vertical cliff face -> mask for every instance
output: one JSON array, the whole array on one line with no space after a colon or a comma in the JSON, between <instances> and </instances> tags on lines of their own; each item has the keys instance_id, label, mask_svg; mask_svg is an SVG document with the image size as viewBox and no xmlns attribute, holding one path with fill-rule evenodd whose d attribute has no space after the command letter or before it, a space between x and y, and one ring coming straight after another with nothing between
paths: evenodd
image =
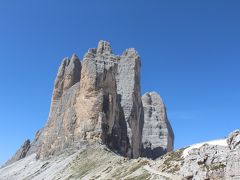
<instances>
[{"instance_id":1,"label":"vertical cliff face","mask_svg":"<svg viewBox=\"0 0 240 180\"><path fill-rule=\"evenodd\" d=\"M42 158L59 154L65 151L72 151L80 148L89 141L96 141L104 144L114 151L124 156L131 158L136 158L143 154L148 154L146 143L151 143L150 149L154 152L154 157L159 155L158 147L164 148L164 152L172 150L173 140L173 135L169 123L167 119L164 105L157 95L151 93L143 97L143 105L141 97L140 76L141 59L136 50L132 48L128 49L120 56L114 55L109 43L105 41L100 41L97 48L89 49L85 55L81 63L79 59L75 54L70 58L65 58L62 62L57 74L54 86L49 116L46 126L37 133L35 138L28 149L26 155L37 153L37 158ZM149 107L156 109L151 112L155 115L150 117ZM149 102L148 98L153 99L153 104ZM144 151L142 153L142 147L144 147ZM142 138L142 131L144 134Z\"/></svg>"},{"instance_id":2,"label":"vertical cliff face","mask_svg":"<svg viewBox=\"0 0 240 180\"><path fill-rule=\"evenodd\" d=\"M130 147L127 132L126 123L124 118L123 111L121 105L121 96L117 92L117 83L116 78L118 71L118 67L119 57L112 54L111 48L108 42L100 41L97 49L90 49L85 55L83 62L83 66L81 76L80 90L77 99L76 108L78 120L77 121L77 125L75 130L76 134L79 133L79 137L84 139L89 140L97 139L101 141L112 149L124 155L127 155L127 152Z\"/></svg>"},{"instance_id":3,"label":"vertical cliff face","mask_svg":"<svg viewBox=\"0 0 240 180\"><path fill-rule=\"evenodd\" d=\"M59 68L55 82L54 87L53 93L52 100L53 101L59 100L62 96L64 92L70 88L75 84L80 81L81 69L81 64L79 59L76 54L73 54L71 58L64 58Z\"/></svg>"},{"instance_id":4,"label":"vertical cliff face","mask_svg":"<svg viewBox=\"0 0 240 180\"><path fill-rule=\"evenodd\" d=\"M120 58L118 66L117 85L117 91L121 98L121 105L123 110L126 123L128 136L131 147L131 151L128 152L128 156L135 158L140 156L141 150L142 126L143 128L143 109L141 100L140 81L140 69L141 63L140 58L138 54L135 49L131 48L125 51Z\"/></svg>"},{"instance_id":5,"label":"vertical cliff face","mask_svg":"<svg viewBox=\"0 0 240 180\"><path fill-rule=\"evenodd\" d=\"M89 49L85 55L81 64L76 55L73 55L71 59L65 58L60 66L57 77L55 82L49 118L46 126L41 132L37 141L35 140L33 144L40 158L45 157L59 153L67 149L81 148L82 144L87 141L99 141L105 144L111 149L125 156L132 158L136 158L140 156L141 152L141 144L143 121L143 109L141 100L140 83L140 57L134 49L128 49L120 57L113 54L109 43L105 41L100 41L96 49Z\"/></svg>"},{"instance_id":6,"label":"vertical cliff face","mask_svg":"<svg viewBox=\"0 0 240 180\"><path fill-rule=\"evenodd\" d=\"M32 146L34 149L31 148L30 151L36 151L39 157L44 157L59 153L63 150L67 148L71 148L74 144L74 132L76 120L77 118L75 108L74 106L76 102L76 95L79 90L79 83L81 75L81 64L79 59L75 54L70 58L65 58L61 64L55 81L48 121L46 125L41 132L37 134Z\"/></svg>"},{"instance_id":7,"label":"vertical cliff face","mask_svg":"<svg viewBox=\"0 0 240 180\"><path fill-rule=\"evenodd\" d=\"M142 99L144 110L144 119L143 136L142 140L143 146L143 156L149 157L154 159L168 152L173 150L173 146L174 136L171 125L170 124L168 120L165 106L159 94L155 92L151 92L143 95Z\"/></svg>"}]
</instances>

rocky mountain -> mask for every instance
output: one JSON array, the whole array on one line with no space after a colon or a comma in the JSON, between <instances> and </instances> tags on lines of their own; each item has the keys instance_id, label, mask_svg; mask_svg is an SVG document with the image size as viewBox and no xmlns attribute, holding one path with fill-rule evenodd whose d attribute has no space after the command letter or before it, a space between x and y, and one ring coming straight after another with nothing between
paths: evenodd
<instances>
[{"instance_id":1,"label":"rocky mountain","mask_svg":"<svg viewBox=\"0 0 240 180\"><path fill-rule=\"evenodd\" d=\"M141 60L136 50L132 48L128 49L120 56L113 54L109 42L104 41L100 41L97 48L89 49L81 61L75 53L71 58L64 58L58 71L54 86L49 116L48 120L45 127L37 132L35 138L31 144L28 139L18 151L6 164L7 165L26 157L36 153L36 159L43 159L59 155L66 152L74 152L81 149L90 142L95 142L106 145L108 148L122 156L130 158L137 158L141 156L145 156L151 158L156 158L173 149L173 141L174 137L172 129L167 117L166 110L161 98L157 93L148 93L141 97L140 74Z\"/></svg>"},{"instance_id":2,"label":"rocky mountain","mask_svg":"<svg viewBox=\"0 0 240 180\"><path fill-rule=\"evenodd\" d=\"M99 179L103 180L112 179L129 179L191 180L240 180L240 130L233 131L226 139L204 142L173 151L174 135L171 125L168 119L166 109L162 99L157 92L149 92L141 96L140 77L141 60L136 50L132 48L128 49L120 56L113 54L109 43L105 41L100 41L97 48L89 49L82 61L75 54L70 58L64 58L58 71L54 86L50 110L48 120L45 126L37 132L33 141L26 140L16 153L0 170L0 180L37 180L42 179L46 180L73 179Z\"/></svg>"}]
</instances>

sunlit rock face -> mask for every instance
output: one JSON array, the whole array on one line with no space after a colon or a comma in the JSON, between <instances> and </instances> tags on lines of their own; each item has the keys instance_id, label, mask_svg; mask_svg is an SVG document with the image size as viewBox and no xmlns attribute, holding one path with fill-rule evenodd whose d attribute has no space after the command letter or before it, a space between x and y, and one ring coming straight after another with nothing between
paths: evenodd
<instances>
[{"instance_id":1,"label":"sunlit rock face","mask_svg":"<svg viewBox=\"0 0 240 180\"><path fill-rule=\"evenodd\" d=\"M105 144L111 149L124 156L131 158L136 158L140 156L142 144L141 144L143 121L143 109L141 100L140 83L140 58L137 52L132 48L127 50L120 56L114 55L109 43L105 41L100 41L96 49L91 49L85 54L82 63L75 54L70 58L65 58L60 67L55 82L48 122L41 132L37 139L31 144L36 148L30 152L37 151L37 157L42 158L61 153L66 150L79 149L82 145L88 141L97 141Z\"/></svg>"},{"instance_id":2,"label":"sunlit rock face","mask_svg":"<svg viewBox=\"0 0 240 180\"><path fill-rule=\"evenodd\" d=\"M70 152L80 149L88 142L97 142L105 145L112 150L121 155L131 158L137 158L142 155L148 156L146 141L152 143L150 148L154 155L148 157L153 158L173 149L173 134L170 130L170 126L167 120L165 108L161 100L150 93L152 99L156 101L157 105L153 104L146 104L144 96L142 104L140 81L140 75L141 61L137 51L133 48L126 49L121 56L113 54L110 44L106 41L100 41L97 48L89 49L81 61L75 53L71 58L64 58L59 68L54 86L51 104L48 120L45 127L37 132L34 140L27 149L26 156L36 153L38 158L44 158L60 154L67 151ZM146 110L149 106L155 107L154 113L156 117L151 118ZM160 121L161 130L156 121Z\"/></svg>"},{"instance_id":3,"label":"sunlit rock face","mask_svg":"<svg viewBox=\"0 0 240 180\"><path fill-rule=\"evenodd\" d=\"M208 179L231 180L240 179L240 145L239 147L240 141L240 130L237 130L229 134L227 138L220 141L212 141L204 143L198 148L191 148L184 159L184 164L183 162L180 171L181 174L184 179Z\"/></svg>"}]
</instances>

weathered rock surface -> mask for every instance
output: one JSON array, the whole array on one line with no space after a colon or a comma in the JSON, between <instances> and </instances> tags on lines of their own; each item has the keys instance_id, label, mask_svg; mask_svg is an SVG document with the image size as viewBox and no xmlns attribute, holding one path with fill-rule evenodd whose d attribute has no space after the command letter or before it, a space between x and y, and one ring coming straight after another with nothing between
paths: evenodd
<instances>
[{"instance_id":1,"label":"weathered rock surface","mask_svg":"<svg viewBox=\"0 0 240 180\"><path fill-rule=\"evenodd\" d=\"M185 180L201 180L205 179L214 180L235 180L240 179L240 150L239 146L233 146L240 142L237 138L239 134L239 130L230 134L227 139L212 141L194 145L165 155L157 160L154 165L157 170L163 172L174 174L179 176Z\"/></svg>"},{"instance_id":2,"label":"weathered rock surface","mask_svg":"<svg viewBox=\"0 0 240 180\"><path fill-rule=\"evenodd\" d=\"M189 151L189 155L185 158L184 163L181 169L182 176L186 179L191 178L195 180L206 179L216 179L220 180L229 179L240 179L240 148L236 145L240 142L239 135L240 135L239 131L234 131L236 132L231 133L227 139L226 145L211 145L205 144L199 148L193 149Z\"/></svg>"},{"instance_id":3,"label":"weathered rock surface","mask_svg":"<svg viewBox=\"0 0 240 180\"><path fill-rule=\"evenodd\" d=\"M126 120L128 139L132 150L128 152L128 156L131 157L136 158L140 156L141 152L142 140L141 142L142 136L142 131L144 120L144 113L141 98L140 75L140 71L141 63L140 58L137 52L134 48L131 48L126 50L120 58L118 65L117 84L117 92L121 101L121 106L124 114L125 122Z\"/></svg>"},{"instance_id":4,"label":"weathered rock surface","mask_svg":"<svg viewBox=\"0 0 240 180\"><path fill-rule=\"evenodd\" d=\"M68 89L78 82L80 81L81 65L80 61L76 54L73 54L71 58L64 58L58 71L54 86L53 94L52 98L52 102L53 102L60 99L61 98L63 93Z\"/></svg>"},{"instance_id":5,"label":"weathered rock surface","mask_svg":"<svg viewBox=\"0 0 240 180\"><path fill-rule=\"evenodd\" d=\"M237 131L232 132L229 136L227 140L227 144L228 143L230 149L233 149L240 148L240 130L235 130Z\"/></svg>"},{"instance_id":6,"label":"weathered rock surface","mask_svg":"<svg viewBox=\"0 0 240 180\"><path fill-rule=\"evenodd\" d=\"M75 108L74 106L76 102L76 97L79 87L79 83L77 83L67 90L65 92L62 96L60 100L55 101L52 105L51 111L49 116L49 120L37 139L34 140L37 145L36 151L37 155L37 158L42 158L50 156L59 154L63 152L63 150L67 149L71 150L72 147L77 147L81 145L81 139L79 139L78 144L75 144L75 136L74 132L77 118Z\"/></svg>"},{"instance_id":7,"label":"weathered rock surface","mask_svg":"<svg viewBox=\"0 0 240 180\"><path fill-rule=\"evenodd\" d=\"M121 96L117 92L117 82L116 78L118 71L118 65L119 57L112 54L112 50L108 42L100 41L97 49L90 49L85 55L83 61L83 66L81 76L80 90L77 96L76 101L76 110L78 119L76 123L75 133L79 133L80 138L84 138L86 140L99 139L103 143L107 145L113 150L125 156L126 156L128 151L131 149L127 132L127 126L125 121L121 104Z\"/></svg>"},{"instance_id":8,"label":"weathered rock surface","mask_svg":"<svg viewBox=\"0 0 240 180\"><path fill-rule=\"evenodd\" d=\"M74 127L76 119L76 114L74 106L76 102L76 95L79 89L79 83L81 75L81 64L79 59L74 53L71 58L64 58L58 71L54 86L51 105L49 115L48 121L46 125L42 130L37 133L32 145L33 148L30 148L29 154L36 153L38 158L41 158L56 154L60 154L64 149L70 148L74 146Z\"/></svg>"},{"instance_id":9,"label":"weathered rock surface","mask_svg":"<svg viewBox=\"0 0 240 180\"><path fill-rule=\"evenodd\" d=\"M138 179L142 180L146 179L167 180L171 179L178 180L176 177L166 173L157 172L151 168L152 161L148 159L142 158L129 160L121 156L117 155L105 147L97 145L90 145L82 147L79 151L75 153L70 155L66 153L44 160L36 160L35 154L33 154L4 168L0 169L0 179L3 180L21 179L30 180L37 180L41 179L48 180L57 180L61 179L65 180L69 179L74 180L74 179L79 180L80 179L85 180L94 179L98 180L115 179Z\"/></svg>"},{"instance_id":10,"label":"weathered rock surface","mask_svg":"<svg viewBox=\"0 0 240 180\"><path fill-rule=\"evenodd\" d=\"M30 148L30 141L29 139L25 141L21 147L10 160L7 161L4 166L6 166L10 164L26 157L27 153Z\"/></svg>"},{"instance_id":11,"label":"weathered rock surface","mask_svg":"<svg viewBox=\"0 0 240 180\"><path fill-rule=\"evenodd\" d=\"M28 139L17 152L0 171L0 179L115 179L171 179L175 180L186 179L200 180L205 179L228 179L240 179L240 131L236 130L224 140L201 143L173 152L174 133L168 120L165 106L159 94L153 92L147 93L141 97L140 78L140 70L141 62L138 53L132 48L128 49L120 56L114 55L109 43L105 41L100 41L96 49L89 49L83 59L82 64L76 55L64 59L59 69L55 82L49 116L46 126L37 132L32 144ZM140 158L141 155L152 159Z\"/></svg>"},{"instance_id":12,"label":"weathered rock surface","mask_svg":"<svg viewBox=\"0 0 240 180\"><path fill-rule=\"evenodd\" d=\"M228 151L228 147L225 146L209 145L206 144L201 147L196 149L192 149L189 153L189 154L185 159L184 165L181 168L182 174L185 179L190 179L188 178L197 179L209 179L210 177L213 179L223 179L224 177L225 169L227 161L226 154Z\"/></svg>"},{"instance_id":13,"label":"weathered rock surface","mask_svg":"<svg viewBox=\"0 0 240 180\"><path fill-rule=\"evenodd\" d=\"M39 129L35 135L35 137L33 141L32 143L31 141L30 147L28 151L26 156L28 156L37 152L38 150L39 149L40 149L42 141L42 139L41 141L42 136L41 134L43 129L40 129L40 131Z\"/></svg>"},{"instance_id":14,"label":"weathered rock surface","mask_svg":"<svg viewBox=\"0 0 240 180\"><path fill-rule=\"evenodd\" d=\"M137 158L142 155L154 158L164 153L173 149L173 133L170 125L167 119L166 111L161 99L153 94L150 93L153 99L155 99L153 104L146 104L146 108L150 107L155 108L153 112L154 117L144 116L144 110L141 97L140 76L141 60L136 50L132 48L128 49L120 56L113 54L110 44L105 41L100 41L97 48L89 49L81 62L75 53L71 58L64 58L58 71L54 86L50 110L48 120L45 127L36 133L35 138L28 149L25 156L36 154L36 158L43 159L58 155L67 151L73 153L92 141L104 144L113 151L121 155L131 158ZM142 132L145 132L144 139L144 145L143 147ZM146 117L146 124L144 127L144 118ZM152 144L147 147L145 142ZM151 151L151 157L147 155ZM19 159L15 158L12 162ZM145 113L149 113L148 109ZM149 151L145 151L148 147ZM144 147L144 154L142 148Z\"/></svg>"},{"instance_id":15,"label":"weathered rock surface","mask_svg":"<svg viewBox=\"0 0 240 180\"><path fill-rule=\"evenodd\" d=\"M80 150L72 154L65 152L58 156L54 156L48 159L38 160L35 159L36 154L30 155L6 167L0 169L0 179L6 180L9 179L37 179L53 180L56 179L96 179L100 180L111 179L143 179L176 180L236 180L240 179L240 147L230 148L233 144L226 142L240 134L236 131L226 139L201 143L185 148L170 152L154 160L145 158L131 159L125 158L113 152L104 145L100 145L97 143L88 143L82 146Z\"/></svg>"},{"instance_id":16,"label":"weathered rock surface","mask_svg":"<svg viewBox=\"0 0 240 180\"><path fill-rule=\"evenodd\" d=\"M143 135L142 139L143 147L143 156L155 159L156 158L164 154L173 150L173 146L174 136L172 128L168 120L165 106L159 94L155 92L151 92L143 95L142 100L143 105L144 109L144 120Z\"/></svg>"}]
</instances>

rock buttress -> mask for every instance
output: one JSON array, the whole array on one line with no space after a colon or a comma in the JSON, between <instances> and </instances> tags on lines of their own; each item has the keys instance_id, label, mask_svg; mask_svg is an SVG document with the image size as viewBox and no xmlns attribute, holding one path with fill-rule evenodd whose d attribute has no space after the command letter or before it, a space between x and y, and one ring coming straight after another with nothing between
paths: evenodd
<instances>
[{"instance_id":1,"label":"rock buttress","mask_svg":"<svg viewBox=\"0 0 240 180\"><path fill-rule=\"evenodd\" d=\"M37 157L41 158L60 153L65 149L73 147L75 141L75 137L74 133L76 120L77 118L75 108L76 99L76 95L79 90L79 83L81 75L81 65L80 61L75 54L70 58L65 58L62 62L60 67L55 81L51 104L48 121L46 125L36 137L34 141L35 149L31 150L37 152Z\"/></svg>"},{"instance_id":2,"label":"rock buttress","mask_svg":"<svg viewBox=\"0 0 240 180\"><path fill-rule=\"evenodd\" d=\"M118 72L118 65L120 58L112 54L111 48L108 42L100 41L97 49L90 49L84 58L81 79L80 90L77 99L77 103L76 107L78 116L79 117L75 131L79 133L79 137L87 140L98 139L105 144L111 149L127 157L127 152L131 149L127 132L127 125L123 114L123 110L121 104L121 95L117 91L117 81L116 77Z\"/></svg>"},{"instance_id":3,"label":"rock buttress","mask_svg":"<svg viewBox=\"0 0 240 180\"><path fill-rule=\"evenodd\" d=\"M143 122L143 110L141 98L140 83L140 71L141 63L140 58L138 54L135 49L131 48L125 51L120 58L118 66L117 87L117 91L121 98L121 105L123 110L124 116L127 126L127 132L131 148L128 153L128 157L135 158L140 157L141 147L142 132Z\"/></svg>"},{"instance_id":4,"label":"rock buttress","mask_svg":"<svg viewBox=\"0 0 240 180\"><path fill-rule=\"evenodd\" d=\"M170 124L168 120L165 106L159 94L155 92L151 92L143 95L142 100L143 105L144 109L144 120L143 135L142 139L143 147L143 151L142 155L146 157L154 159L168 152L173 150L173 146L174 136L171 125Z\"/></svg>"}]
</instances>

